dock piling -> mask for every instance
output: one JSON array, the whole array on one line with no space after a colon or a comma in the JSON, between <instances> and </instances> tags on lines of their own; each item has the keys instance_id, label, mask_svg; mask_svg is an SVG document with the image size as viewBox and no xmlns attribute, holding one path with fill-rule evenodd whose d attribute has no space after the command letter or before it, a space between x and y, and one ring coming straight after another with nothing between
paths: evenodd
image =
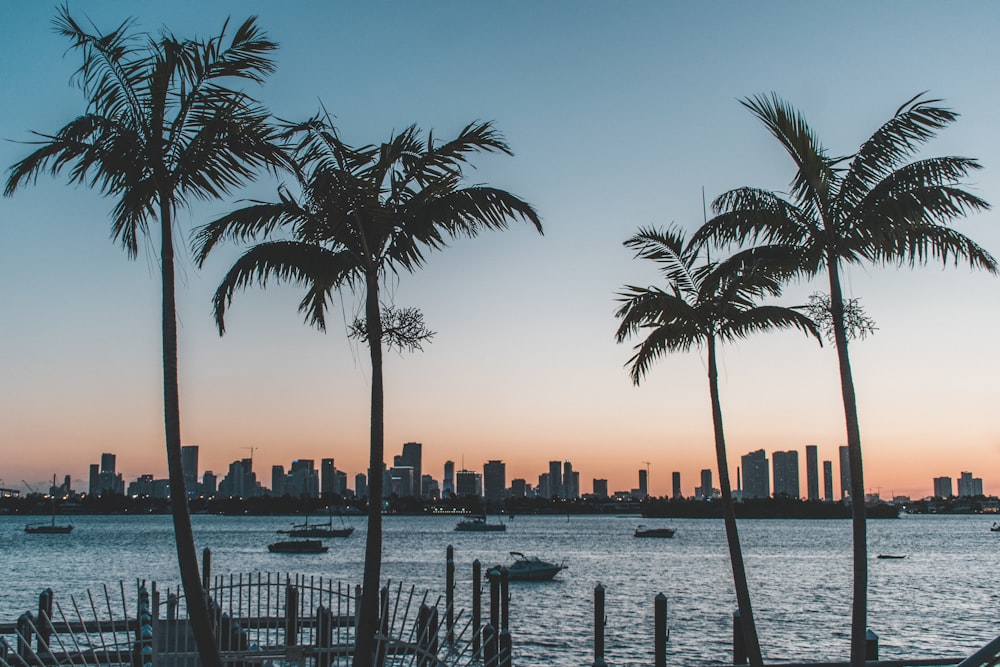
<instances>
[{"instance_id":1,"label":"dock piling","mask_svg":"<svg viewBox=\"0 0 1000 667\"><path fill-rule=\"evenodd\" d=\"M446 621L447 643L454 643L454 628L455 624L454 609L455 573L454 550L453 545L448 545L447 550L446 573Z\"/></svg>"},{"instance_id":2,"label":"dock piling","mask_svg":"<svg viewBox=\"0 0 1000 667\"><path fill-rule=\"evenodd\" d=\"M51 620L53 607L53 592L51 588L46 588L39 596L37 622L36 621L37 639L37 651L40 653L48 651L52 632Z\"/></svg>"},{"instance_id":3,"label":"dock piling","mask_svg":"<svg viewBox=\"0 0 1000 667\"><path fill-rule=\"evenodd\" d=\"M210 588L211 576L211 550L207 547L203 550L202 573L202 586L203 590L207 595Z\"/></svg>"},{"instance_id":4,"label":"dock piling","mask_svg":"<svg viewBox=\"0 0 1000 667\"><path fill-rule=\"evenodd\" d=\"M293 646L297 645L298 628L298 613L299 609L298 598L298 589L290 583L286 585L285 608L285 646Z\"/></svg>"},{"instance_id":5,"label":"dock piling","mask_svg":"<svg viewBox=\"0 0 1000 667\"><path fill-rule=\"evenodd\" d=\"M654 663L655 667L666 667L666 648L669 632L667 625L667 598L661 591L654 599Z\"/></svg>"},{"instance_id":6,"label":"dock piling","mask_svg":"<svg viewBox=\"0 0 1000 667\"><path fill-rule=\"evenodd\" d=\"M473 656L479 656L481 649L482 605L482 581L481 564L479 560L475 559L472 564L472 617L471 621L473 630L472 643L472 652Z\"/></svg>"},{"instance_id":7,"label":"dock piling","mask_svg":"<svg viewBox=\"0 0 1000 667\"><path fill-rule=\"evenodd\" d=\"M594 646L595 658L593 663L593 667L607 667L604 657L605 647L604 632L607 619L605 612L605 587L599 583L595 586L594 593Z\"/></svg>"},{"instance_id":8,"label":"dock piling","mask_svg":"<svg viewBox=\"0 0 1000 667\"><path fill-rule=\"evenodd\" d=\"M878 661L879 657L879 638L877 634L870 629L866 629L866 642L865 661Z\"/></svg>"}]
</instances>

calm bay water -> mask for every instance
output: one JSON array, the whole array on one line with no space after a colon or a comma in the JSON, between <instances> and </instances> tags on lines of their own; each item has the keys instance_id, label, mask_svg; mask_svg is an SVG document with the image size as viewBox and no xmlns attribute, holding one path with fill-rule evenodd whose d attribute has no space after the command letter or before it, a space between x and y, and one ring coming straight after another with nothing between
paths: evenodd
<instances>
[{"instance_id":1,"label":"calm bay water","mask_svg":"<svg viewBox=\"0 0 1000 667\"><path fill-rule=\"evenodd\" d=\"M445 549L449 543L455 547L458 608L471 608L471 562L477 558L486 566L508 561L512 550L570 565L554 582L510 584L515 664L573 666L592 662L593 588L599 581L607 588L606 658L611 665L652 663L653 598L661 592L668 598L669 660L675 665L731 662L731 615L736 606L721 520L651 520L646 523L677 527L674 539L634 539L631 532L642 520L635 517L575 516L517 517L504 533L456 533L456 517L385 517L384 578L436 594L444 593ZM1000 633L1000 583L1000 533L990 533L991 520L982 516L908 516L869 523L870 570L869 625L880 637L881 659L968 654ZM745 520L739 523L758 628L766 661L847 660L851 585L850 521ZM60 600L124 580L130 586L138 577L166 586L178 583L171 523L168 516L74 517L75 531L69 536L26 535L21 517L0 517L0 560L6 572L0 596L0 618L7 622L36 605L39 591L51 586ZM212 549L214 574L264 571L331 577L354 585L361 581L366 523L361 516L350 519L357 530L348 538L327 540L332 550L322 555L271 555L265 547L292 519L283 517L194 516L197 547ZM878 553L906 554L905 560L877 560Z\"/></svg>"}]
</instances>

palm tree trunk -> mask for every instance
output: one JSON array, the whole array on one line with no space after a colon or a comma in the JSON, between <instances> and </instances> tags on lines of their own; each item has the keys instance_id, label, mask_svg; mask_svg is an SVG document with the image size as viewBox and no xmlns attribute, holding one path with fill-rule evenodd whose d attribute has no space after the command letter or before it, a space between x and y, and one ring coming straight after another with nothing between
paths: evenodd
<instances>
[{"instance_id":1,"label":"palm tree trunk","mask_svg":"<svg viewBox=\"0 0 1000 667\"><path fill-rule=\"evenodd\" d=\"M737 528L729 474L719 391L715 339L713 335L708 335L706 340L708 351L708 371L716 452L725 528L733 573L734 583L746 650L750 663L754 667L761 667L763 661L754 619L746 576L745 567Z\"/></svg>"},{"instance_id":2,"label":"palm tree trunk","mask_svg":"<svg viewBox=\"0 0 1000 667\"><path fill-rule=\"evenodd\" d=\"M831 312L838 358L844 408L849 459L850 497L852 509L853 561L853 597L850 652L851 667L864 667L866 651L868 561L866 531L866 516L860 431L856 399L849 357L842 294L839 278L839 267L837 258L831 256L827 258L831 293Z\"/></svg>"},{"instance_id":3,"label":"palm tree trunk","mask_svg":"<svg viewBox=\"0 0 1000 667\"><path fill-rule=\"evenodd\" d=\"M380 319L378 277L377 268L366 271L366 320L372 372L371 393L370 456L368 488L368 522L362 592L355 648L352 665L356 667L372 667L375 647L375 634L378 626L380 578L382 543L382 514L384 447L384 427L383 423L384 407L382 355L382 324Z\"/></svg>"},{"instance_id":4,"label":"palm tree trunk","mask_svg":"<svg viewBox=\"0 0 1000 667\"><path fill-rule=\"evenodd\" d=\"M162 328L164 416L168 472L176 547L181 580L194 637L202 665L209 667L221 667L221 658L216 643L200 575L184 480L181 453L178 365L178 353L175 293L174 256L172 236L172 218L168 193L161 196L160 206L162 302Z\"/></svg>"}]
</instances>

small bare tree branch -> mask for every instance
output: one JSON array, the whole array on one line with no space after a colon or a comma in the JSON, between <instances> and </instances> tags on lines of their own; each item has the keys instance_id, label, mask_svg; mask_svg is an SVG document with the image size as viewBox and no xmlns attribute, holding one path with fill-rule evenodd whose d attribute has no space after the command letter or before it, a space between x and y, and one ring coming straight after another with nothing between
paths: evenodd
<instances>
[{"instance_id":1,"label":"small bare tree branch","mask_svg":"<svg viewBox=\"0 0 1000 667\"><path fill-rule=\"evenodd\" d=\"M428 329L425 324L422 312L418 308L408 307L400 308L390 305L382 305L381 309L382 331L382 342L388 350L396 349L400 352L422 350L422 344L426 341L430 341L436 333ZM359 316L351 323L348 335L351 338L363 341L367 340L368 331L367 322Z\"/></svg>"},{"instance_id":2,"label":"small bare tree branch","mask_svg":"<svg viewBox=\"0 0 1000 667\"><path fill-rule=\"evenodd\" d=\"M848 340L862 340L878 330L873 319L866 314L860 303L860 299L853 298L843 301L844 319L845 329ZM830 343L834 342L834 334L830 294L817 292L809 296L809 303L803 307Z\"/></svg>"}]
</instances>

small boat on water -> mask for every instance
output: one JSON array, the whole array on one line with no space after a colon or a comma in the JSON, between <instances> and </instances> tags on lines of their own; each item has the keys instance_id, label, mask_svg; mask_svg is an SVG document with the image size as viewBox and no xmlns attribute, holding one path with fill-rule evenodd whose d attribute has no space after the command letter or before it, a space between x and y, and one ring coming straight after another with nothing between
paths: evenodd
<instances>
[{"instance_id":1,"label":"small boat on water","mask_svg":"<svg viewBox=\"0 0 1000 667\"><path fill-rule=\"evenodd\" d=\"M332 516L326 523L316 523L310 524L307 515L303 524L293 524L291 529L285 530L278 530L277 533L286 535L295 538L338 537L347 537L353 533L354 528L350 526L334 527L332 523ZM342 517L340 522L344 523Z\"/></svg>"},{"instance_id":2,"label":"small boat on water","mask_svg":"<svg viewBox=\"0 0 1000 667\"><path fill-rule=\"evenodd\" d=\"M514 559L512 564L507 567L509 579L511 581L545 581L552 580L555 575L568 567L563 563L558 564L541 560L537 557L529 557L520 552L511 551L510 556ZM502 567L498 565L491 570L498 570Z\"/></svg>"},{"instance_id":3,"label":"small boat on water","mask_svg":"<svg viewBox=\"0 0 1000 667\"><path fill-rule=\"evenodd\" d=\"M905 555L883 554L878 554L877 557L879 559L903 559L907 557Z\"/></svg>"},{"instance_id":4,"label":"small boat on water","mask_svg":"<svg viewBox=\"0 0 1000 667\"><path fill-rule=\"evenodd\" d=\"M990 529L991 532L1000 532L1000 525L996 522L994 522Z\"/></svg>"},{"instance_id":5,"label":"small boat on water","mask_svg":"<svg viewBox=\"0 0 1000 667\"><path fill-rule=\"evenodd\" d=\"M455 531L485 532L501 532L506 530L506 524L500 523L492 524L487 522L485 514L480 516L474 516L461 520L454 528Z\"/></svg>"},{"instance_id":6,"label":"small boat on water","mask_svg":"<svg viewBox=\"0 0 1000 667\"><path fill-rule=\"evenodd\" d=\"M294 540L282 540L268 545L268 550L273 553L294 553L301 554L306 553L310 554L319 553L325 553L330 549L319 540L302 539Z\"/></svg>"},{"instance_id":7,"label":"small boat on water","mask_svg":"<svg viewBox=\"0 0 1000 667\"><path fill-rule=\"evenodd\" d=\"M51 521L25 525L25 532L29 534L69 534L75 527L71 524L56 524L55 519L55 495L50 493L51 505ZM53 487L56 487L56 476L53 474Z\"/></svg>"},{"instance_id":8,"label":"small boat on water","mask_svg":"<svg viewBox=\"0 0 1000 667\"><path fill-rule=\"evenodd\" d=\"M660 538L670 538L674 536L676 529L664 527L660 528L649 528L644 525L640 525L635 529L634 536L637 537Z\"/></svg>"}]
</instances>

